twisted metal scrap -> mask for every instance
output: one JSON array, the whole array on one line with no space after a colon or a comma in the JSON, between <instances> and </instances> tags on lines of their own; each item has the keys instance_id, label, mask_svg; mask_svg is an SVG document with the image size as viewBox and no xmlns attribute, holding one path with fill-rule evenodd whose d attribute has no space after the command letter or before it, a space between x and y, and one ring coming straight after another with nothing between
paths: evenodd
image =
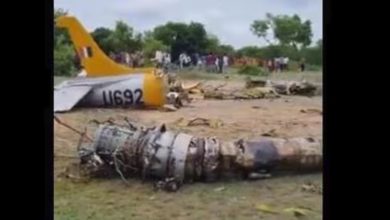
<instances>
[{"instance_id":1,"label":"twisted metal scrap","mask_svg":"<svg viewBox=\"0 0 390 220\"><path fill-rule=\"evenodd\" d=\"M90 176L101 176L114 171L126 182L128 177L142 178L143 180L152 179L157 181L155 187L169 191L176 191L184 182L204 181L208 182L228 178L240 179L245 178L264 178L279 170L296 171L320 171L322 167L322 142L309 138L295 138L287 139L263 137L259 140L242 140L223 142L214 137L197 137L178 132L168 131L164 124L157 127L146 128L126 120L126 125L120 125L110 121L99 123L92 143L86 144L79 148L80 165L88 168Z\"/></svg>"},{"instance_id":2,"label":"twisted metal scrap","mask_svg":"<svg viewBox=\"0 0 390 220\"><path fill-rule=\"evenodd\" d=\"M247 77L246 81L245 88L232 90L231 91L227 90L223 91L219 89L227 85L218 86L214 88L204 88L204 98L209 99L247 99L278 98L282 95L296 95L313 96L319 88L312 83L304 81L281 81L259 80L255 80Z\"/></svg>"}]
</instances>

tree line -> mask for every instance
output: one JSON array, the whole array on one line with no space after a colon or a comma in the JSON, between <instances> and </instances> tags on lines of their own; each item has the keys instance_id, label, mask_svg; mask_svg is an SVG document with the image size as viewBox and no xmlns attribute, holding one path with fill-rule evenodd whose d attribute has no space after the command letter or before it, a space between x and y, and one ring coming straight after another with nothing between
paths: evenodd
<instances>
[{"instance_id":1,"label":"tree line","mask_svg":"<svg viewBox=\"0 0 390 220\"><path fill-rule=\"evenodd\" d=\"M142 51L146 59L153 58L156 50L166 51L170 53L172 62L177 62L180 53L185 52L189 54L197 53L202 54L212 53L217 54L226 54L233 57L249 57L263 59L270 59L282 56L286 56L295 61L305 59L306 63L311 65L322 66L322 40L319 40L314 46L310 46L312 43L312 37L311 22L308 20L304 21L297 15L290 16L286 15L277 15L267 14L265 18L260 20L255 20L249 27L253 34L267 42L267 45L262 47L254 46L249 46L237 49L230 45L221 44L218 37L206 31L203 24L196 22L192 22L188 24L179 22L170 22L156 27L152 30L146 31L142 33L136 31L124 21L117 21L115 27L112 29L101 27L96 28L91 34L97 43L106 54ZM54 32L54 75L71 75L77 72L80 67L68 34L66 30L60 29L55 27ZM54 18L64 15L67 15L67 11L60 9L55 10Z\"/></svg>"}]
</instances>

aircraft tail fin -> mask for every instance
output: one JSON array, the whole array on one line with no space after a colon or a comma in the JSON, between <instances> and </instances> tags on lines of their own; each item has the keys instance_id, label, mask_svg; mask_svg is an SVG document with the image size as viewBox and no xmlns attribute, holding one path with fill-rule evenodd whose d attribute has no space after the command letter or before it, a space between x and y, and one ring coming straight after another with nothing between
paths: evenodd
<instances>
[{"instance_id":1,"label":"aircraft tail fin","mask_svg":"<svg viewBox=\"0 0 390 220\"><path fill-rule=\"evenodd\" d=\"M92 37L76 18L71 16L62 16L56 19L56 26L62 28L67 28L74 46L80 58L82 66L83 66L86 72L88 77L110 76L126 74L135 73L154 73L156 68L131 68L124 65L119 64L114 61L105 54L97 44Z\"/></svg>"}]
</instances>

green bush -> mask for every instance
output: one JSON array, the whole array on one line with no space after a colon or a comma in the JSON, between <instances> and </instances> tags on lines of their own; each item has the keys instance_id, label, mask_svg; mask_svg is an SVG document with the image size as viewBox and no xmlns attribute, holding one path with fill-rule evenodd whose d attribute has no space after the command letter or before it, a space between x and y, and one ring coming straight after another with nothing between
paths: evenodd
<instances>
[{"instance_id":1,"label":"green bush","mask_svg":"<svg viewBox=\"0 0 390 220\"><path fill-rule=\"evenodd\" d=\"M267 76L269 73L262 68L261 67L253 66L247 65L249 66L245 66L241 67L238 71L238 74L244 75L257 76Z\"/></svg>"},{"instance_id":2,"label":"green bush","mask_svg":"<svg viewBox=\"0 0 390 220\"><path fill-rule=\"evenodd\" d=\"M308 48L302 49L301 54L302 57L305 58L307 64L315 65L317 66L321 66L322 64L322 48L318 47L310 47L312 48Z\"/></svg>"},{"instance_id":3,"label":"green bush","mask_svg":"<svg viewBox=\"0 0 390 220\"><path fill-rule=\"evenodd\" d=\"M54 49L54 75L61 76L70 76L75 74L77 70L77 69L74 62L74 58L75 54L72 46L71 45L63 44L58 44Z\"/></svg>"},{"instance_id":4,"label":"green bush","mask_svg":"<svg viewBox=\"0 0 390 220\"><path fill-rule=\"evenodd\" d=\"M155 54L155 51L158 50L163 51L167 51L168 49L169 48L160 41L153 39L146 39L143 45L143 49L145 57L150 58L154 58Z\"/></svg>"}]
</instances>

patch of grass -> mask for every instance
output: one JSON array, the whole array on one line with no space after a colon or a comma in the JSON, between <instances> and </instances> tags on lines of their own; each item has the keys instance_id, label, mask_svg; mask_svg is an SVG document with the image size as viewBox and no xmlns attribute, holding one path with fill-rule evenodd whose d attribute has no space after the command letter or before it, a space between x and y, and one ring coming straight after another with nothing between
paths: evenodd
<instances>
[{"instance_id":1,"label":"patch of grass","mask_svg":"<svg viewBox=\"0 0 390 220\"><path fill-rule=\"evenodd\" d=\"M308 81L318 83L322 83L322 72L314 71L307 71L305 72L288 72L274 73L270 74L267 78L271 80L300 80L305 79Z\"/></svg>"},{"instance_id":2,"label":"patch of grass","mask_svg":"<svg viewBox=\"0 0 390 220\"><path fill-rule=\"evenodd\" d=\"M190 70L192 71L181 71L177 73L177 76L181 78L179 79L197 80L202 80L200 79L207 80L214 80L221 79L223 74L211 73L202 72L194 70Z\"/></svg>"},{"instance_id":3,"label":"patch of grass","mask_svg":"<svg viewBox=\"0 0 390 220\"><path fill-rule=\"evenodd\" d=\"M284 177L259 181L235 181L227 182L187 184L176 193L158 192L153 191L151 182L143 184L136 180L130 180L130 186L126 186L120 179L108 180L94 180L88 183L74 183L68 180L56 181L54 197L55 212L55 219L141 219L195 219L209 218L214 219L248 219L259 218L261 214L255 207L259 204L267 204L279 210L291 207L303 206L309 208L320 217L322 212L322 195L302 193L299 189L305 180L309 179L315 182L322 181L320 173L319 175ZM281 212L275 215L265 214L265 217L288 219L295 219L293 217ZM223 186L224 190L214 190ZM309 216L313 220L315 216Z\"/></svg>"},{"instance_id":4,"label":"patch of grass","mask_svg":"<svg viewBox=\"0 0 390 220\"><path fill-rule=\"evenodd\" d=\"M261 67L253 66L243 66L238 70L238 74L242 75L259 76L267 76L269 73L262 68Z\"/></svg>"}]
</instances>

